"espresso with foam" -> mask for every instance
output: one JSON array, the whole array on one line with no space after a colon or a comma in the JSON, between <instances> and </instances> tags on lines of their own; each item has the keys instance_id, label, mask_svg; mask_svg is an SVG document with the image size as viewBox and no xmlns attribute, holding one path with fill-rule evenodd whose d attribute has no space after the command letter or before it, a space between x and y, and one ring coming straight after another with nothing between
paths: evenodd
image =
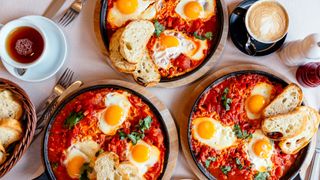
<instances>
[{"instance_id":1,"label":"espresso with foam","mask_svg":"<svg viewBox=\"0 0 320 180\"><path fill-rule=\"evenodd\" d=\"M259 41L268 43L269 42L274 42L279 40L287 33L289 21L288 15L286 11L278 2L274 1L259 1L252 5L249 9L246 16L246 25L248 30L250 34L254 38Z\"/></svg>"}]
</instances>

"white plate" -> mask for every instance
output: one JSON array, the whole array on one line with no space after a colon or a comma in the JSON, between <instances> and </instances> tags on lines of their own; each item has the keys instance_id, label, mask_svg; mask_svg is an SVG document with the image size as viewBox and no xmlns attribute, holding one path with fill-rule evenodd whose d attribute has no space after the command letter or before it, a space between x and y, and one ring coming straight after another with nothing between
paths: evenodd
<instances>
[{"instance_id":1,"label":"white plate","mask_svg":"<svg viewBox=\"0 0 320 180\"><path fill-rule=\"evenodd\" d=\"M26 73L22 76L18 75L15 68L4 62L3 63L8 72L17 78L24 81L33 82L38 82L43 81L51 77L57 73L63 65L65 60L67 56L67 44L65 36L63 32L54 22L49 19L45 18L41 16L28 16L20 18L30 21L43 28L48 34L48 38L52 47L49 52L48 59L33 67L28 69Z\"/></svg>"}]
</instances>

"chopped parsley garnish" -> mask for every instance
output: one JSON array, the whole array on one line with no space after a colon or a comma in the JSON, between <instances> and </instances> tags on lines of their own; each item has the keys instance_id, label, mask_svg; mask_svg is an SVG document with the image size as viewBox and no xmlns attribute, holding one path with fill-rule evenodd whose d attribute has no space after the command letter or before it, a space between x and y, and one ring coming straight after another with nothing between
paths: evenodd
<instances>
[{"instance_id":1,"label":"chopped parsley garnish","mask_svg":"<svg viewBox=\"0 0 320 180\"><path fill-rule=\"evenodd\" d=\"M231 98L227 98L227 94L229 93L229 88L225 88L223 92L223 94L221 98L222 103L224 108L225 108L226 111L229 111L231 107L230 106L231 102L232 104L232 100Z\"/></svg>"},{"instance_id":2,"label":"chopped parsley garnish","mask_svg":"<svg viewBox=\"0 0 320 180\"><path fill-rule=\"evenodd\" d=\"M158 20L155 20L154 23L155 28L155 32L154 32L157 37L159 37L161 33L165 30L165 27L164 26L160 24Z\"/></svg>"},{"instance_id":3,"label":"chopped parsley garnish","mask_svg":"<svg viewBox=\"0 0 320 180\"><path fill-rule=\"evenodd\" d=\"M82 112L73 112L75 111L71 112L69 116L67 118L64 123L64 127L70 129L71 129L78 123L79 123L80 120L83 119L84 115Z\"/></svg>"},{"instance_id":4,"label":"chopped parsley garnish","mask_svg":"<svg viewBox=\"0 0 320 180\"><path fill-rule=\"evenodd\" d=\"M221 170L224 174L228 174L229 171L231 171L231 167L229 166L223 166L219 168L221 169Z\"/></svg>"},{"instance_id":5,"label":"chopped parsley garnish","mask_svg":"<svg viewBox=\"0 0 320 180\"><path fill-rule=\"evenodd\" d=\"M195 38L199 39L200 40L206 40L207 39L212 40L213 37L213 33L211 32L206 32L204 36L200 35L198 32L194 32L193 34Z\"/></svg>"},{"instance_id":6,"label":"chopped parsley garnish","mask_svg":"<svg viewBox=\"0 0 320 180\"><path fill-rule=\"evenodd\" d=\"M210 166L211 162L212 162L216 161L216 157L209 157L205 162L206 169L207 168Z\"/></svg>"},{"instance_id":7,"label":"chopped parsley garnish","mask_svg":"<svg viewBox=\"0 0 320 180\"><path fill-rule=\"evenodd\" d=\"M93 169L93 168L89 166L89 163L84 163L80 170L80 176L81 174L80 179L81 180L89 180L88 175L91 173L92 173Z\"/></svg>"},{"instance_id":8,"label":"chopped parsley garnish","mask_svg":"<svg viewBox=\"0 0 320 180\"><path fill-rule=\"evenodd\" d=\"M247 132L246 130L242 130L238 124L234 125L233 131L238 138L243 139L251 138L252 136L252 134Z\"/></svg>"},{"instance_id":9,"label":"chopped parsley garnish","mask_svg":"<svg viewBox=\"0 0 320 180\"><path fill-rule=\"evenodd\" d=\"M237 168L240 170L244 169L243 168L243 166L239 158L236 158L236 160Z\"/></svg>"},{"instance_id":10,"label":"chopped parsley garnish","mask_svg":"<svg viewBox=\"0 0 320 180\"><path fill-rule=\"evenodd\" d=\"M137 143L139 140L144 138L145 136L144 131L150 129L152 121L152 118L149 116L148 116L142 120L140 120L138 126L137 124L138 131L134 131L129 134L124 133L126 132L120 131L118 133L119 135L121 140L123 140L127 138L131 140L133 145L137 144Z\"/></svg>"},{"instance_id":11,"label":"chopped parsley garnish","mask_svg":"<svg viewBox=\"0 0 320 180\"><path fill-rule=\"evenodd\" d=\"M269 178L269 173L267 172L261 172L257 173L254 177L254 180L267 180L268 176Z\"/></svg>"},{"instance_id":12,"label":"chopped parsley garnish","mask_svg":"<svg viewBox=\"0 0 320 180\"><path fill-rule=\"evenodd\" d=\"M54 171L56 168L57 170L58 164L59 166L58 162L52 162L51 165Z\"/></svg>"}]
</instances>

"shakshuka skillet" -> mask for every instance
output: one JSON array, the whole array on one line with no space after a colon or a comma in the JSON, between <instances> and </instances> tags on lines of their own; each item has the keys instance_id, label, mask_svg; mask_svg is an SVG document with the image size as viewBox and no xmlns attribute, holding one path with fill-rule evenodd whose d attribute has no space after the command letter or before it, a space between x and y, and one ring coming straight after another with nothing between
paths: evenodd
<instances>
[{"instance_id":1,"label":"shakshuka skillet","mask_svg":"<svg viewBox=\"0 0 320 180\"><path fill-rule=\"evenodd\" d=\"M199 101L205 93L209 91L209 90L225 80L229 78L234 77L239 75L250 74L255 74L262 75L268 78L272 82L276 82L284 86L288 86L288 83L276 76L269 73L263 71L253 70L240 70L242 71L238 71L227 74L219 78L214 81L201 92L194 103L188 119L188 128L187 132L188 140L188 145L190 152L191 155L199 170L209 179L217 179L211 174L210 174L202 164L198 163L198 161L195 156L192 149L192 139L191 128L192 114L196 109L197 104L198 105ZM281 178L282 180L295 179L300 179L299 174L301 170L302 165L303 165L308 153L310 152L310 145L309 143L306 147L299 151L299 154L296 160L285 175Z\"/></svg>"},{"instance_id":2,"label":"shakshuka skillet","mask_svg":"<svg viewBox=\"0 0 320 180\"><path fill-rule=\"evenodd\" d=\"M43 163L45 167L45 172L38 177L33 180L45 180L50 179L54 180L56 179L51 167L48 156L48 141L53 122L55 121L56 117L59 113L65 106L67 104L75 98L80 95L86 92L96 90L107 88L120 89L128 92L142 99L143 102L147 104L157 117L161 125L161 129L163 130L165 147L166 147L166 152L164 158L164 163L162 172L159 177L159 179L161 179L166 169L170 150L169 147L170 138L163 119L156 107L145 97L137 92L127 88L116 85L113 85L104 84L100 85L96 85L88 87L87 87L76 92L67 97L58 107L55 111L50 119L45 131L45 133L42 146L42 155Z\"/></svg>"}]
</instances>

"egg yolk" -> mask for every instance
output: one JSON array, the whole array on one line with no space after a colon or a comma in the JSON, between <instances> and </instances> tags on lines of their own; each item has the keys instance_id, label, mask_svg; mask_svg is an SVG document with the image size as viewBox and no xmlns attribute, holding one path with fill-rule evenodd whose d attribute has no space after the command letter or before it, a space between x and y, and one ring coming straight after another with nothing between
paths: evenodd
<instances>
[{"instance_id":1,"label":"egg yolk","mask_svg":"<svg viewBox=\"0 0 320 180\"><path fill-rule=\"evenodd\" d=\"M251 112L257 114L261 112L261 111L264 107L266 103L265 98L263 96L259 95L254 95L250 97L248 101L248 107L250 111Z\"/></svg>"},{"instance_id":2,"label":"egg yolk","mask_svg":"<svg viewBox=\"0 0 320 180\"><path fill-rule=\"evenodd\" d=\"M213 136L215 132L215 128L213 123L209 121L203 121L198 124L197 131L200 137L204 139L209 139Z\"/></svg>"},{"instance_id":3,"label":"egg yolk","mask_svg":"<svg viewBox=\"0 0 320 180\"><path fill-rule=\"evenodd\" d=\"M85 160L82 156L76 156L74 157L68 162L66 167L68 175L72 178L78 178L80 176L80 172L81 168L86 161Z\"/></svg>"},{"instance_id":4,"label":"egg yolk","mask_svg":"<svg viewBox=\"0 0 320 180\"><path fill-rule=\"evenodd\" d=\"M193 2L188 2L184 7L184 12L186 16L192 19L195 19L199 17L201 12L203 11L203 8L200 3L199 3L195 1L191 1Z\"/></svg>"},{"instance_id":5,"label":"egg yolk","mask_svg":"<svg viewBox=\"0 0 320 180\"><path fill-rule=\"evenodd\" d=\"M133 147L131 151L133 159L137 162L141 163L146 161L148 160L150 156L150 152L149 148L145 145L141 144L138 144Z\"/></svg>"},{"instance_id":6,"label":"egg yolk","mask_svg":"<svg viewBox=\"0 0 320 180\"><path fill-rule=\"evenodd\" d=\"M252 146L254 152L257 156L265 159L268 158L269 155L271 150L272 150L272 146L268 140L264 139L261 139L257 141L253 144L253 148Z\"/></svg>"},{"instance_id":7,"label":"egg yolk","mask_svg":"<svg viewBox=\"0 0 320 180\"><path fill-rule=\"evenodd\" d=\"M138 0L117 0L116 5L120 12L124 14L129 14L133 13L137 10L138 6Z\"/></svg>"},{"instance_id":8,"label":"egg yolk","mask_svg":"<svg viewBox=\"0 0 320 180\"><path fill-rule=\"evenodd\" d=\"M116 105L112 105L111 107L110 105L104 113L104 119L107 124L111 125L115 125L119 123L123 115L123 110L120 106Z\"/></svg>"},{"instance_id":9,"label":"egg yolk","mask_svg":"<svg viewBox=\"0 0 320 180\"><path fill-rule=\"evenodd\" d=\"M168 48L175 47L179 46L179 41L176 37L172 36L162 35L160 38L160 43L163 48Z\"/></svg>"}]
</instances>

